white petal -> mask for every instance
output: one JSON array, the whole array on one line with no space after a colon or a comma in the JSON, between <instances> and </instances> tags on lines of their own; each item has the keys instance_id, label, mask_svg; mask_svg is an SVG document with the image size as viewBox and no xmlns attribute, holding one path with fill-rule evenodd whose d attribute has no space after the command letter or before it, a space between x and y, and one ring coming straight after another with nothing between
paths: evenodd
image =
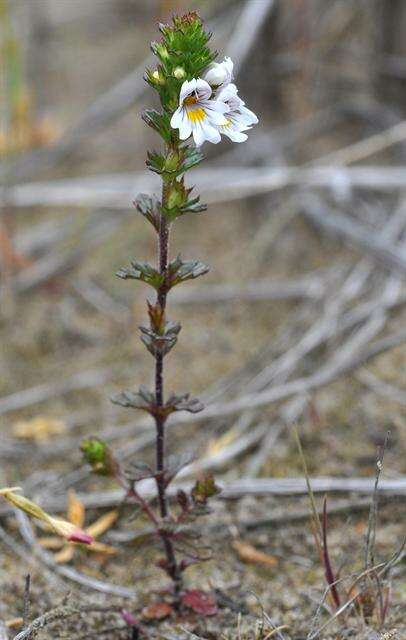
<instances>
[{"instance_id":1,"label":"white petal","mask_svg":"<svg viewBox=\"0 0 406 640\"><path fill-rule=\"evenodd\" d=\"M228 113L230 109L229 110L229 106L225 103L218 100L210 100L205 102L201 104L206 111L206 112L210 112L212 113L216 112L220 114Z\"/></svg>"},{"instance_id":2,"label":"white petal","mask_svg":"<svg viewBox=\"0 0 406 640\"><path fill-rule=\"evenodd\" d=\"M181 125L183 117L183 109L182 107L178 107L178 108L174 113L172 116L170 123L172 128L179 128Z\"/></svg>"},{"instance_id":3,"label":"white petal","mask_svg":"<svg viewBox=\"0 0 406 640\"><path fill-rule=\"evenodd\" d=\"M230 57L225 57L223 63L229 75L230 79L231 80L233 76L233 70L234 64Z\"/></svg>"},{"instance_id":4,"label":"white petal","mask_svg":"<svg viewBox=\"0 0 406 640\"><path fill-rule=\"evenodd\" d=\"M246 134L231 128L224 128L226 129L222 131L223 135L227 136L228 138L234 142L240 143L246 141L248 137Z\"/></svg>"},{"instance_id":5,"label":"white petal","mask_svg":"<svg viewBox=\"0 0 406 640\"><path fill-rule=\"evenodd\" d=\"M206 109L206 113L210 123L218 126L223 125L227 125L228 121L227 117L222 113L218 111L209 109Z\"/></svg>"},{"instance_id":6,"label":"white petal","mask_svg":"<svg viewBox=\"0 0 406 640\"><path fill-rule=\"evenodd\" d=\"M202 128L206 139L210 142L214 144L220 143L221 137L220 133L218 129L210 125L209 123L205 122L206 123L202 123Z\"/></svg>"},{"instance_id":7,"label":"white petal","mask_svg":"<svg viewBox=\"0 0 406 640\"><path fill-rule=\"evenodd\" d=\"M190 136L192 132L192 127L190 122L187 116L186 110L183 110L183 117L179 127L179 137L181 140L185 140L190 137Z\"/></svg>"},{"instance_id":8,"label":"white petal","mask_svg":"<svg viewBox=\"0 0 406 640\"><path fill-rule=\"evenodd\" d=\"M189 96L195 89L196 91L196 86L197 80L193 79L189 81L185 81L182 85L180 92L179 104L182 105L185 98Z\"/></svg>"},{"instance_id":9,"label":"white petal","mask_svg":"<svg viewBox=\"0 0 406 640\"><path fill-rule=\"evenodd\" d=\"M193 138L197 147L200 147L204 142L206 138L201 124L199 123L192 127Z\"/></svg>"},{"instance_id":10,"label":"white petal","mask_svg":"<svg viewBox=\"0 0 406 640\"><path fill-rule=\"evenodd\" d=\"M222 87L227 85L231 82L233 75L233 63L229 57L225 57L224 61L221 63L213 63L210 67L205 76L205 80L210 84L215 87Z\"/></svg>"},{"instance_id":11,"label":"white petal","mask_svg":"<svg viewBox=\"0 0 406 640\"><path fill-rule=\"evenodd\" d=\"M199 78L195 80L196 84L196 89L199 99L199 103L201 99L203 101L209 99L212 93L212 90L209 84L204 80L200 78Z\"/></svg>"},{"instance_id":12,"label":"white petal","mask_svg":"<svg viewBox=\"0 0 406 640\"><path fill-rule=\"evenodd\" d=\"M214 86L222 85L226 78L227 77L226 72L221 66L221 65L217 63L213 63L212 67L208 70L204 77L207 82Z\"/></svg>"},{"instance_id":13,"label":"white petal","mask_svg":"<svg viewBox=\"0 0 406 640\"><path fill-rule=\"evenodd\" d=\"M250 110L246 107L241 105L240 109L239 109L242 115L245 119L248 125L249 124L257 124L259 121L257 116Z\"/></svg>"},{"instance_id":14,"label":"white petal","mask_svg":"<svg viewBox=\"0 0 406 640\"><path fill-rule=\"evenodd\" d=\"M218 100L227 101L231 98L235 98L236 96L238 99L237 92L238 92L237 88L235 84L228 84L226 87L222 88L216 96Z\"/></svg>"}]
</instances>

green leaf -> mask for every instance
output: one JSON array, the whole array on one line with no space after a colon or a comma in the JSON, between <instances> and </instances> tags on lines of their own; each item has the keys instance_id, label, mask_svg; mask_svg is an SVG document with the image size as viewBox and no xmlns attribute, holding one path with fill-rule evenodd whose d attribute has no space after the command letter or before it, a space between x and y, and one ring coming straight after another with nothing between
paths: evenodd
<instances>
[{"instance_id":1,"label":"green leaf","mask_svg":"<svg viewBox=\"0 0 406 640\"><path fill-rule=\"evenodd\" d=\"M168 287L171 288L182 282L193 279L205 274L209 271L209 266L198 260L183 261L179 255L169 264L168 271Z\"/></svg>"},{"instance_id":2,"label":"green leaf","mask_svg":"<svg viewBox=\"0 0 406 640\"><path fill-rule=\"evenodd\" d=\"M153 109L149 110L145 110L142 115L142 118L146 124L155 130L166 142L170 142L172 134L172 130L170 124L170 114L166 112L159 112ZM154 84L151 85L155 88L157 87Z\"/></svg>"},{"instance_id":3,"label":"green leaf","mask_svg":"<svg viewBox=\"0 0 406 640\"><path fill-rule=\"evenodd\" d=\"M134 202L134 204L139 213L148 220L157 231L159 231L160 223L159 203L157 197L152 197L146 194L139 194Z\"/></svg>"},{"instance_id":4,"label":"green leaf","mask_svg":"<svg viewBox=\"0 0 406 640\"><path fill-rule=\"evenodd\" d=\"M189 188L185 187L184 180L182 177L181 179L173 182L171 186L165 206L161 206L162 211L168 220L172 221L188 212L197 213L205 211L207 207L200 203L200 197L197 197L190 199L189 196L194 187Z\"/></svg>"},{"instance_id":5,"label":"green leaf","mask_svg":"<svg viewBox=\"0 0 406 640\"><path fill-rule=\"evenodd\" d=\"M199 150L199 149L192 145L190 145L184 149L185 151L184 159L182 165L182 172L184 172L199 164L203 159L203 154Z\"/></svg>"},{"instance_id":6,"label":"green leaf","mask_svg":"<svg viewBox=\"0 0 406 640\"><path fill-rule=\"evenodd\" d=\"M138 280L150 285L155 289L158 290L165 280L165 276L161 274L153 267L148 263L144 262L132 261L130 268L122 268L117 271L116 275L123 279L133 279Z\"/></svg>"},{"instance_id":7,"label":"green leaf","mask_svg":"<svg viewBox=\"0 0 406 640\"><path fill-rule=\"evenodd\" d=\"M158 334L151 329L146 327L140 326L140 331L142 332L141 339L149 351L155 358L157 354L164 356L174 347L177 341L177 337L180 331L181 327L180 323L167 322L163 333Z\"/></svg>"},{"instance_id":8,"label":"green leaf","mask_svg":"<svg viewBox=\"0 0 406 640\"><path fill-rule=\"evenodd\" d=\"M178 411L186 411L194 414L199 412L203 410L204 406L198 398L192 397L188 393L181 395L171 394L167 401L165 405L166 411L167 414L172 413Z\"/></svg>"},{"instance_id":9,"label":"green leaf","mask_svg":"<svg viewBox=\"0 0 406 640\"><path fill-rule=\"evenodd\" d=\"M155 395L151 392L142 384L139 388L138 392L134 392L127 390L116 395L111 398L112 403L124 407L129 407L139 409L153 414L156 403Z\"/></svg>"},{"instance_id":10,"label":"green leaf","mask_svg":"<svg viewBox=\"0 0 406 640\"><path fill-rule=\"evenodd\" d=\"M158 152L149 152L148 150L146 164L149 169L157 174L161 174L165 173L165 161L166 159L164 155Z\"/></svg>"}]
</instances>

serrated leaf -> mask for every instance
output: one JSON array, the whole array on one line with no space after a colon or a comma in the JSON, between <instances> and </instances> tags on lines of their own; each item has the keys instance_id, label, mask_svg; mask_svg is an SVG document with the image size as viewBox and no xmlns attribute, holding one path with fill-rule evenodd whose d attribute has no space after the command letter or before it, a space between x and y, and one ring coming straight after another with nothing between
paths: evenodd
<instances>
[{"instance_id":1,"label":"serrated leaf","mask_svg":"<svg viewBox=\"0 0 406 640\"><path fill-rule=\"evenodd\" d=\"M149 263L145 262L131 261L131 268L122 268L117 271L116 275L123 279L133 279L138 280L150 285L157 291L164 281L165 276L161 274L153 267Z\"/></svg>"},{"instance_id":2,"label":"serrated leaf","mask_svg":"<svg viewBox=\"0 0 406 640\"><path fill-rule=\"evenodd\" d=\"M203 155L198 148L192 145L185 148L185 156L182 165L182 171L184 172L199 164L203 159Z\"/></svg>"},{"instance_id":3,"label":"serrated leaf","mask_svg":"<svg viewBox=\"0 0 406 640\"><path fill-rule=\"evenodd\" d=\"M155 110L151 109L152 110L145 110L142 115L144 122L158 133L159 133L164 140L168 142L171 140L171 132L170 119L168 114L164 112L159 112ZM148 82L154 87L152 88L157 88L154 83Z\"/></svg>"},{"instance_id":4,"label":"serrated leaf","mask_svg":"<svg viewBox=\"0 0 406 640\"><path fill-rule=\"evenodd\" d=\"M134 202L134 204L139 213L149 221L155 229L157 231L159 231L160 222L159 205L157 197L152 197L146 194L139 194Z\"/></svg>"},{"instance_id":5,"label":"serrated leaf","mask_svg":"<svg viewBox=\"0 0 406 640\"><path fill-rule=\"evenodd\" d=\"M158 152L147 152L147 159L146 164L149 169L154 172L158 174L163 174L165 171L165 156Z\"/></svg>"},{"instance_id":6,"label":"serrated leaf","mask_svg":"<svg viewBox=\"0 0 406 640\"><path fill-rule=\"evenodd\" d=\"M165 468L164 473L165 485L168 486L181 470L190 464L194 459L193 454L185 452L187 453L175 454L169 457L168 462Z\"/></svg>"},{"instance_id":7,"label":"serrated leaf","mask_svg":"<svg viewBox=\"0 0 406 640\"><path fill-rule=\"evenodd\" d=\"M127 479L133 482L137 482L146 479L155 477L156 473L148 464L141 461L133 461L125 468L124 472Z\"/></svg>"},{"instance_id":8,"label":"serrated leaf","mask_svg":"<svg viewBox=\"0 0 406 640\"><path fill-rule=\"evenodd\" d=\"M205 274L209 271L209 266L200 261L196 260L182 261L179 254L175 260L170 263L168 270L168 287L173 287L180 283L191 279L195 279Z\"/></svg>"},{"instance_id":9,"label":"serrated leaf","mask_svg":"<svg viewBox=\"0 0 406 640\"><path fill-rule=\"evenodd\" d=\"M158 334L146 327L141 326L139 327L142 334L140 337L142 341L150 353L155 357L159 354L163 356L165 355L173 348L177 341L177 336L181 328L179 323L174 323L166 323L166 327L164 333Z\"/></svg>"},{"instance_id":10,"label":"serrated leaf","mask_svg":"<svg viewBox=\"0 0 406 640\"><path fill-rule=\"evenodd\" d=\"M171 394L166 403L165 408L168 414L177 411L187 411L194 414L199 412L203 410L204 406L198 398L192 397L188 393L181 395Z\"/></svg>"},{"instance_id":11,"label":"serrated leaf","mask_svg":"<svg viewBox=\"0 0 406 640\"><path fill-rule=\"evenodd\" d=\"M127 390L118 394L111 399L113 403L121 406L134 408L146 411L150 413L154 413L155 404L155 395L151 392L143 385L141 385L138 392L134 392Z\"/></svg>"}]
</instances>

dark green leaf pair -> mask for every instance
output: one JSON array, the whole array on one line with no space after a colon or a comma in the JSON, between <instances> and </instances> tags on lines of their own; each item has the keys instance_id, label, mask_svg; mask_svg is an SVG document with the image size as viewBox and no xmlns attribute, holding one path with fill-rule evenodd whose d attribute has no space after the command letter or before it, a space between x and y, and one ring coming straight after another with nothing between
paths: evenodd
<instances>
[{"instance_id":1,"label":"dark green leaf pair","mask_svg":"<svg viewBox=\"0 0 406 640\"><path fill-rule=\"evenodd\" d=\"M190 147L182 147L177 151L170 150L167 155L157 152L148 152L148 158L146 164L150 170L162 176L165 181L178 177L193 167L200 163L203 157L199 150L192 146Z\"/></svg>"},{"instance_id":2,"label":"dark green leaf pair","mask_svg":"<svg viewBox=\"0 0 406 640\"><path fill-rule=\"evenodd\" d=\"M158 273L160 272L148 263L144 262L133 261L130 268L122 268L117 271L116 275L123 279L133 279L141 281L151 286L157 290L161 287L165 280L165 275Z\"/></svg>"},{"instance_id":3,"label":"dark green leaf pair","mask_svg":"<svg viewBox=\"0 0 406 640\"><path fill-rule=\"evenodd\" d=\"M131 267L127 268L122 268L117 271L116 275L123 279L133 279L138 280L150 285L157 291L163 288L167 291L182 282L199 277L209 271L209 267L203 263L197 260L187 261L182 261L180 254L169 264L167 274L162 274L148 263L135 261L131 262ZM171 326L171 333L177 333L174 329L175 325Z\"/></svg>"},{"instance_id":4,"label":"dark green leaf pair","mask_svg":"<svg viewBox=\"0 0 406 640\"><path fill-rule=\"evenodd\" d=\"M193 188L189 188L185 187L183 178L182 178L171 183L169 194L167 200L166 205L161 208L168 221L172 221L186 213L199 213L205 211L208 207L205 205L200 203L200 197L189 198L191 192Z\"/></svg>"}]
</instances>

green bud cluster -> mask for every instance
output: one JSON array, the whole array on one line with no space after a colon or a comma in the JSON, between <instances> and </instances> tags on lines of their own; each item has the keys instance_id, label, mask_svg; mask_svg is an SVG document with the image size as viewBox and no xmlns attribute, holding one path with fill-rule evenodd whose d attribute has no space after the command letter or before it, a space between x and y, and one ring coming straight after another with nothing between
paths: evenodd
<instances>
[{"instance_id":1,"label":"green bud cluster","mask_svg":"<svg viewBox=\"0 0 406 640\"><path fill-rule=\"evenodd\" d=\"M183 82L200 76L202 72L216 57L216 53L211 51L207 45L212 35L205 31L200 17L194 11L185 15L173 17L171 25L159 25L162 36L160 42L152 42L151 48L158 61L157 68L153 70L147 69L146 74L146 80L159 94L162 106L169 114L177 108L180 89Z\"/></svg>"}]
</instances>

